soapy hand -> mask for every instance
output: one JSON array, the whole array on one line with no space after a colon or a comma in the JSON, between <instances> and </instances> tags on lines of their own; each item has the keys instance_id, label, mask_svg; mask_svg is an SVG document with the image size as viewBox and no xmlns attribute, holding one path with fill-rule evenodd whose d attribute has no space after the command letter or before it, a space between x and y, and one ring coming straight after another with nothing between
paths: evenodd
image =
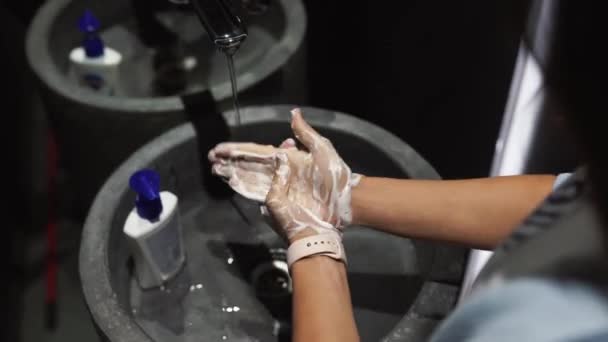
<instances>
[{"instance_id":1,"label":"soapy hand","mask_svg":"<svg viewBox=\"0 0 608 342\"><path fill-rule=\"evenodd\" d=\"M341 228L350 223L352 217L350 202L351 187L358 183L360 176L352 173L350 169L339 156L330 141L320 135L303 120L300 110L293 110L292 128L297 139L307 148L308 152L296 149L293 139L287 139L278 148L248 143L222 143L209 152L209 158L213 164L213 172L223 177L233 189L248 198L261 202L265 201L268 208L276 223L284 229L288 238L293 237L306 228L309 233L325 233L337 230L333 227Z\"/></svg>"},{"instance_id":2,"label":"soapy hand","mask_svg":"<svg viewBox=\"0 0 608 342\"><path fill-rule=\"evenodd\" d=\"M281 151L293 154L305 154L305 152L297 150L294 139L286 139L278 148L270 145L262 145L251 143L221 143L209 152L208 157L212 164L212 172L221 177L237 192L247 198L262 203L264 202L269 191L274 176L275 170L277 153Z\"/></svg>"}]
</instances>

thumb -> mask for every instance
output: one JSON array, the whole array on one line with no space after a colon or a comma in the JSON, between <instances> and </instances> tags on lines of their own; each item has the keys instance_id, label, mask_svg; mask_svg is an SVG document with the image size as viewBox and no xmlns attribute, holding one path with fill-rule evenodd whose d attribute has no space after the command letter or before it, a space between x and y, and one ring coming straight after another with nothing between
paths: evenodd
<instances>
[{"instance_id":1,"label":"thumb","mask_svg":"<svg viewBox=\"0 0 608 342\"><path fill-rule=\"evenodd\" d=\"M303 119L301 111L299 108L296 108L291 111L292 117L291 127L294 134L297 139L311 152L315 151L319 146L322 142L322 137Z\"/></svg>"}]
</instances>

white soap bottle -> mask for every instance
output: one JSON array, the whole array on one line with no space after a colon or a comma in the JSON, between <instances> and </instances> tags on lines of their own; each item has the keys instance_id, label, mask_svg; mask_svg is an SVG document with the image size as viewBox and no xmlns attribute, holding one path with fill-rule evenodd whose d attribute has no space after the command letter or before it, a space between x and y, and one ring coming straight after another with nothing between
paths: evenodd
<instances>
[{"instance_id":1,"label":"white soap bottle","mask_svg":"<svg viewBox=\"0 0 608 342\"><path fill-rule=\"evenodd\" d=\"M123 231L130 245L135 264L135 272L138 283L144 289L162 286L179 272L185 262L185 254L183 246L182 231L178 209L178 198L170 192L166 191L159 192L159 175L154 171L145 169L134 173L130 179L130 186L137 194L135 209L130 212L124 225Z\"/></svg>"},{"instance_id":2,"label":"white soap bottle","mask_svg":"<svg viewBox=\"0 0 608 342\"><path fill-rule=\"evenodd\" d=\"M71 67L70 73L78 84L105 95L117 95L119 92L119 67L122 61L122 55L117 51L105 45L98 32L100 25L99 21L95 18L91 11L86 10L79 21L79 27L84 36L81 46L75 48L71 51L69 56Z\"/></svg>"}]
</instances>

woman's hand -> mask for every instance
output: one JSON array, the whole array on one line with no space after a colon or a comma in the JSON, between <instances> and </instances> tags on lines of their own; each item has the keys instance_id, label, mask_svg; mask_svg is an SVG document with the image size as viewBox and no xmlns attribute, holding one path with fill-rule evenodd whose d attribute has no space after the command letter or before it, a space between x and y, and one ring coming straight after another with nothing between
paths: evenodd
<instances>
[{"instance_id":1,"label":"woman's hand","mask_svg":"<svg viewBox=\"0 0 608 342\"><path fill-rule=\"evenodd\" d=\"M267 213L274 220L273 228L292 243L298 239L317 234L331 234L341 238L341 228L351 221L351 187L358 182L359 176L352 174L350 169L339 156L330 142L321 136L304 121L299 110L293 110L292 128L297 139L306 147L307 151L297 149L294 139L287 139L278 148L248 143L222 143L208 153L214 172L225 179L234 190L246 197L266 204ZM313 256L294 263L291 269L294 286L293 341L359 341L354 320L346 273L345 264L324 256Z\"/></svg>"},{"instance_id":2,"label":"woman's hand","mask_svg":"<svg viewBox=\"0 0 608 342\"><path fill-rule=\"evenodd\" d=\"M302 117L300 110L296 109L292 111L292 129L297 139L305 146L308 151L297 150L293 139L287 139L278 148L248 143L228 143L220 144L209 153L209 158L213 164L213 172L223 177L233 189L246 197L260 202L265 201L277 224L282 227L287 237L291 239L301 233L306 235L336 231L333 227L341 228L350 223L352 217L350 201L352 185L356 185L360 176L352 174L351 170L337 153L330 141L318 134Z\"/></svg>"},{"instance_id":3,"label":"woman's hand","mask_svg":"<svg viewBox=\"0 0 608 342\"><path fill-rule=\"evenodd\" d=\"M329 140L319 135L303 118L299 109L292 110L292 129L296 138L306 147L309 153L293 153L293 150L279 151L276 158L277 164L271 187L266 199L266 204L272 216L280 227L284 230L289 240L316 234L339 233L336 227L342 227L349 222L351 217L350 206L351 178L352 173L350 169L338 154Z\"/></svg>"}]
</instances>

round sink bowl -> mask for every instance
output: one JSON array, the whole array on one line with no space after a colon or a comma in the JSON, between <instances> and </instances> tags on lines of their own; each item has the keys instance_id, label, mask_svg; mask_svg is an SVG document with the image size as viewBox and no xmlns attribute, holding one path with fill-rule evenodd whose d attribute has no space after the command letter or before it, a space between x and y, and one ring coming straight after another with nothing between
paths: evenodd
<instances>
[{"instance_id":1,"label":"round sink bowl","mask_svg":"<svg viewBox=\"0 0 608 342\"><path fill-rule=\"evenodd\" d=\"M85 297L93 319L103 337L111 341L180 341L221 340L238 341L289 341L291 329L291 283L285 262L285 243L264 223L257 205L236 195L227 200L216 200L208 196L200 176L201 158L205 158L207 151L198 151L195 132L190 125L183 125L168 132L137 151L113 174L100 191L89 213L83 234L80 257L80 271ZM390 333L407 314L411 314L426 282L432 281L437 267L460 268L464 260L463 253L444 253L449 247L402 238L357 226L346 229L344 242L349 262L348 271L356 320L363 341L377 341ZM179 195L187 262L182 272L162 289L142 291L134 281L128 246L122 234L122 225L133 204L134 197L127 187L130 173L145 167L152 168L161 173L162 187ZM312 108L303 108L306 118L324 135L329 138L354 171L373 176L438 179L438 175L429 164L410 147L386 131L348 115ZM290 106L248 107L243 112L243 123L238 132L240 139L275 145L291 134L288 122Z\"/></svg>"},{"instance_id":2,"label":"round sink bowl","mask_svg":"<svg viewBox=\"0 0 608 342\"><path fill-rule=\"evenodd\" d=\"M195 15L191 11L171 9L169 0L109 0L99 1L49 0L43 4L33 19L28 31L26 47L29 64L40 81L43 99L57 138L59 150L77 217L84 216L98 190L114 169L139 147L171 128L183 123L193 116L220 112L233 107L231 86L226 58L213 45ZM306 83L304 37L306 29L306 13L301 0L271 0L263 13L246 15L243 19L250 34L234 56L240 103L244 105L278 103L306 103ZM119 92L114 96L103 95L79 86L70 75L68 55L72 49L80 45L83 38L77 27L78 19L89 8L99 19L102 25L100 32L106 44L122 52L123 62L120 67ZM166 93L157 91L159 78L170 84L179 77L169 72L165 73L176 77L158 77L162 72L155 72L155 54L172 55L172 44L157 46L147 43L140 33L136 20L135 3L143 3L144 8L162 7L152 15L166 31L176 35L184 64L189 64L183 90ZM172 70L173 63L160 63L158 70Z\"/></svg>"},{"instance_id":3,"label":"round sink bowl","mask_svg":"<svg viewBox=\"0 0 608 342\"><path fill-rule=\"evenodd\" d=\"M187 78L186 87L179 93L189 93L210 90L217 101L231 97L231 88L225 56L212 44L193 11L169 6L169 0L151 0L149 7L158 9L143 14L135 11L137 0L108 0L101 2L86 2L71 0L52 0L45 3L37 13L28 32L27 43L27 56L34 71L44 84L59 95L75 102L109 109L140 111L144 108L155 107L159 110L174 110L180 108L179 97L160 94L153 90L154 75L153 54L172 44L165 40L146 42L154 37L144 38L140 32L150 29L149 25L139 29L137 18L142 22L156 21L163 32L173 35L179 44L181 53L186 57ZM234 57L239 89L248 89L286 65L301 46L306 27L306 13L300 0L272 0L263 12L254 14L245 10L240 11L248 31L248 36ZM78 27L78 20L85 10L89 8L102 23L100 34L105 44L122 53L123 61L120 67L119 92L113 97L98 94L78 86L70 77L68 56L72 49L81 45L83 36Z\"/></svg>"}]
</instances>

